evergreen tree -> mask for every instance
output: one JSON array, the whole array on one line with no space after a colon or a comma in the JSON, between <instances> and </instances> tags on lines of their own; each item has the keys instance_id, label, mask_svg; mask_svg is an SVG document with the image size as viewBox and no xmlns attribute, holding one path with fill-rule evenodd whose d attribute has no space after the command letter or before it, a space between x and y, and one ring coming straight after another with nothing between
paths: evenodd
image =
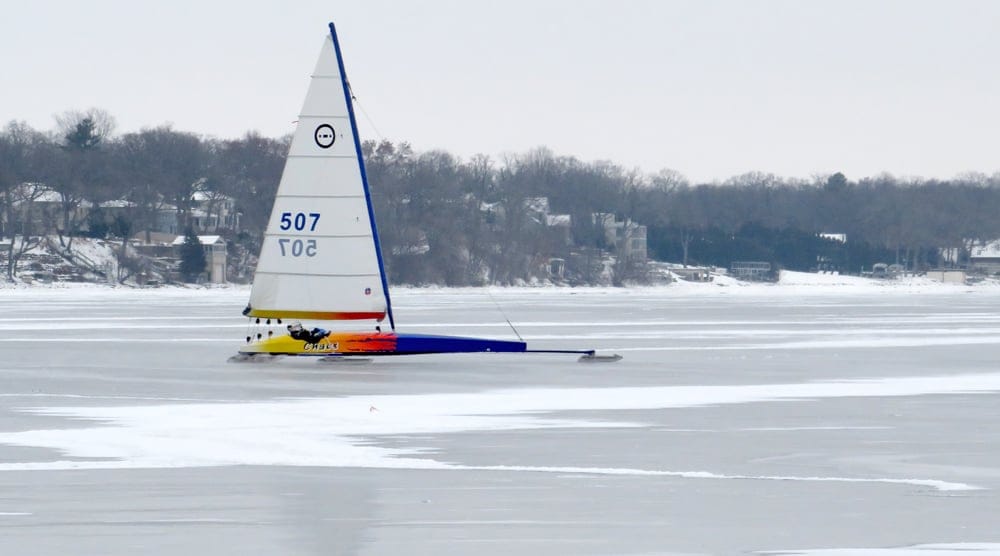
<instances>
[{"instance_id":1,"label":"evergreen tree","mask_svg":"<svg viewBox=\"0 0 1000 556\"><path fill-rule=\"evenodd\" d=\"M190 282L195 282L198 278L206 269L206 261L203 248L195 232L189 227L185 235L185 240L181 247L180 254L181 258L180 267L181 274L185 281Z\"/></svg>"}]
</instances>

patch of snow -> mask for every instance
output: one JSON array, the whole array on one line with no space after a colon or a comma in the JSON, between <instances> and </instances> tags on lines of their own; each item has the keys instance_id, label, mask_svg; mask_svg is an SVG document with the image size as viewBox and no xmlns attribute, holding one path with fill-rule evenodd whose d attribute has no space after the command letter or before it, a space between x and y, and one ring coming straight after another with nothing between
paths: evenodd
<instances>
[{"instance_id":1,"label":"patch of snow","mask_svg":"<svg viewBox=\"0 0 1000 556\"><path fill-rule=\"evenodd\" d=\"M986 244L973 247L970 251L970 256L977 258L1000 258L1000 241L995 241Z\"/></svg>"},{"instance_id":2,"label":"patch of snow","mask_svg":"<svg viewBox=\"0 0 1000 556\"><path fill-rule=\"evenodd\" d=\"M64 460L45 462L0 464L0 470L25 470L194 467L229 465L278 465L459 470L468 469L626 475L660 475L698 479L839 482L906 485L945 491L975 490L974 485L929 478L881 476L857 477L825 476L744 476L701 471L563 466L470 466L435 460L426 448L386 448L372 441L383 436L568 428L577 429L645 427L643 423L572 418L552 414L562 412L678 409L719 405L868 397L896 397L1000 391L1000 373L920 377L900 377L828 382L740 385L591 388L528 388L466 393L356 396L241 403L196 403L134 406L29 408L24 412L98 422L93 426L0 433L0 444L55 449L69 458L101 458L95 461Z\"/></svg>"},{"instance_id":3,"label":"patch of snow","mask_svg":"<svg viewBox=\"0 0 1000 556\"><path fill-rule=\"evenodd\" d=\"M198 235L197 237L199 241L202 245L212 245L220 241L221 236L217 235ZM179 235L172 241L172 245L177 246L184 244L186 240L185 236Z\"/></svg>"},{"instance_id":4,"label":"patch of snow","mask_svg":"<svg viewBox=\"0 0 1000 556\"><path fill-rule=\"evenodd\" d=\"M791 550L757 552L755 554L791 556L931 556L1000 556L1000 543L934 543L891 548L846 548Z\"/></svg>"},{"instance_id":5,"label":"patch of snow","mask_svg":"<svg viewBox=\"0 0 1000 556\"><path fill-rule=\"evenodd\" d=\"M86 238L75 238L72 245L72 252L80 255L100 268L106 265L117 265L118 260L116 250L119 246L105 240Z\"/></svg>"},{"instance_id":6,"label":"patch of snow","mask_svg":"<svg viewBox=\"0 0 1000 556\"><path fill-rule=\"evenodd\" d=\"M871 286L886 282L864 277L827 273L811 273L781 270L778 283L782 285L847 285L852 286L865 285Z\"/></svg>"}]
</instances>

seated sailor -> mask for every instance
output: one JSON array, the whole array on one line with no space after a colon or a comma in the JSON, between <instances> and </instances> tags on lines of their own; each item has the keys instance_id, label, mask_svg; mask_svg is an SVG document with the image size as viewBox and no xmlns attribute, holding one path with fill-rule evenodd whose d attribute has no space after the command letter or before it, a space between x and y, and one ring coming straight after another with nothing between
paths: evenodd
<instances>
[{"instance_id":1,"label":"seated sailor","mask_svg":"<svg viewBox=\"0 0 1000 556\"><path fill-rule=\"evenodd\" d=\"M314 344L319 342L329 335L329 331L317 327L307 331L299 322L294 322L287 326L289 334L293 339L304 341L310 344Z\"/></svg>"}]
</instances>

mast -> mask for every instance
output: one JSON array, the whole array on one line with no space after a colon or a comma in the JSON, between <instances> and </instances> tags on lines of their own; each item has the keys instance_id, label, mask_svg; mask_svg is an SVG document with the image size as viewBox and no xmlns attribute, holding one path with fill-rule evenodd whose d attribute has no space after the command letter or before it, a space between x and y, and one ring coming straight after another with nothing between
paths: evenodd
<instances>
[{"instance_id":1,"label":"mast","mask_svg":"<svg viewBox=\"0 0 1000 556\"><path fill-rule=\"evenodd\" d=\"M334 24L330 21L329 28L335 51L353 135L356 153L359 165L376 254L382 287L386 302L386 313L389 319L391 330L395 329L390 296L387 279L384 267L384 261L374 213L367 176L352 100L352 96L345 70L340 45Z\"/></svg>"}]
</instances>

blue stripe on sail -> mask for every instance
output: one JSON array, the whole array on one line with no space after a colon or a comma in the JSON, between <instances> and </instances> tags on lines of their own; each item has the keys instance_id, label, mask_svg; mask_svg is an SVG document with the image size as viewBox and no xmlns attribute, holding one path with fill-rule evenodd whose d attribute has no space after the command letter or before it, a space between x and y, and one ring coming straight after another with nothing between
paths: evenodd
<instances>
[{"instance_id":1,"label":"blue stripe on sail","mask_svg":"<svg viewBox=\"0 0 1000 556\"><path fill-rule=\"evenodd\" d=\"M330 22L329 27L335 51L350 121L363 184L378 263L382 286L386 302L386 312L388 316L391 328L395 329L390 296L384 266L382 252L373 209L361 145L349 87L344 66L339 42L334 24Z\"/></svg>"}]
</instances>

